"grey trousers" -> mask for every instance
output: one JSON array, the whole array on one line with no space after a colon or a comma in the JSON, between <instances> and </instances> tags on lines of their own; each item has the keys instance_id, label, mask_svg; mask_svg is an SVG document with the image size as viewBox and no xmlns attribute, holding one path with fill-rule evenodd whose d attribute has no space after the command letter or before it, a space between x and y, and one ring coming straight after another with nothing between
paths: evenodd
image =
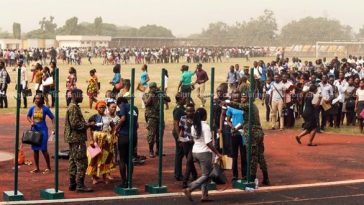
<instances>
[{"instance_id":1,"label":"grey trousers","mask_svg":"<svg viewBox=\"0 0 364 205\"><path fill-rule=\"evenodd\" d=\"M208 184L210 180L210 176L209 178L210 173L212 170L212 153L210 152L206 152L202 153L193 153L193 155L194 159L198 162L201 168L201 170L202 176L200 177L196 180L192 182L191 183L189 186L192 191L197 189L197 188L201 187L203 197L207 197L208 195Z\"/></svg>"}]
</instances>

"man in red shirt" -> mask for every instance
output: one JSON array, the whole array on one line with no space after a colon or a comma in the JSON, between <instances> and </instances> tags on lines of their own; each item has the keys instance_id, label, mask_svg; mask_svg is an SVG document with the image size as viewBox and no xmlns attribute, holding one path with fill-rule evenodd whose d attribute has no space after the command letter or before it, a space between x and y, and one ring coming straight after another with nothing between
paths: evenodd
<instances>
[{"instance_id":1,"label":"man in red shirt","mask_svg":"<svg viewBox=\"0 0 364 205\"><path fill-rule=\"evenodd\" d=\"M206 100L204 95L205 87L205 81L206 83L209 79L207 73L202 68L202 64L198 64L196 70L196 76L197 78L195 84L197 89L198 97L201 101L202 102L202 106L205 107Z\"/></svg>"}]
</instances>

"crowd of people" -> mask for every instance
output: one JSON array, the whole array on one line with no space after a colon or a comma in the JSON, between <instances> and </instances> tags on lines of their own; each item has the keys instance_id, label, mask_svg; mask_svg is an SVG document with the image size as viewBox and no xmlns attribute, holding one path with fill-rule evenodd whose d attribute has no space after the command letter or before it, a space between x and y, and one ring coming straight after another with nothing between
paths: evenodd
<instances>
[{"instance_id":1,"label":"crowd of people","mask_svg":"<svg viewBox=\"0 0 364 205\"><path fill-rule=\"evenodd\" d=\"M213 156L219 157L226 155L232 157L232 181L246 179L249 172L253 182L257 175L257 166L261 168L263 177L262 185L270 185L268 167L264 157L264 134L261 124L257 104L261 103L266 109L264 119L271 124L271 129L283 130L294 126L297 119L303 118L302 132L295 137L297 143L301 145L303 136L311 134L307 146L316 146L314 139L317 132L323 132L328 127L339 128L345 124L349 126L358 125L361 133L363 131L364 103L364 83L363 58L350 56L340 60L336 57L330 61L318 58L314 63L306 61L302 64L301 60L295 57L290 60L280 53L274 61L267 63L261 60L253 62L253 77L249 66L231 65L226 74L226 81L218 85L213 103L213 124L207 125L205 85L209 80L208 73L204 71L202 63L198 63L195 70L191 71L188 65L181 65L181 77L175 97L176 105L173 111L173 129L172 134L175 140L175 163L174 176L177 181L182 181L182 186L187 197L191 200L191 192L202 186L202 201L208 200L207 185L212 167ZM69 144L69 191L90 192L91 188L86 187L84 182L86 175L91 177L94 185L101 182L108 183L112 180L111 172L119 167L121 179L120 187L124 188L128 186L127 179L129 161L129 118L134 115L133 140L133 163L139 163L147 158L138 155L138 119L139 111L136 106L130 111L130 79L121 78L120 62L113 65L114 76L110 82L111 88L104 97L98 96L101 85L95 68L91 70L86 91L89 101L89 109L95 108L95 113L86 121L78 104L82 102L84 92L77 88L77 69L70 67L66 85L66 99L68 108L66 113L64 134L65 142ZM57 67L56 57L50 61L49 67L38 62L32 69L32 81L35 86L34 105L29 109L27 117L32 129L44 133L41 146L31 146L34 153L35 169L30 172L48 174L51 170L49 155L47 150L48 136L48 128L46 124L46 116L53 120L54 116L49 108L54 106L54 74ZM150 159L163 154L159 152L159 130L160 94L163 93L163 101L168 106L172 99L167 95L168 81L168 70L165 76L165 89L163 90L149 78L147 64L143 64L141 68L142 73L136 89L143 93L141 109L145 109L145 118ZM7 87L11 80L6 70L7 60L0 61L0 107L7 107ZM23 57L16 60L17 68L21 70L20 88L24 107L27 108L27 98L32 91L28 87L28 80ZM250 170L247 170L247 133L249 112L252 112L252 154ZM43 153L47 166L43 172L39 167L39 150ZM198 178L195 162L200 163L202 176ZM248 105L249 97L256 101L251 110ZM192 92L196 92L201 105L193 100ZM250 86L253 85L254 95L249 95ZM186 158L184 173L182 170L183 158Z\"/></svg>"},{"instance_id":2,"label":"crowd of people","mask_svg":"<svg viewBox=\"0 0 364 205\"><path fill-rule=\"evenodd\" d=\"M51 47L46 49L35 48L25 49L0 49L0 57L4 59L6 66L14 67L19 60L28 65L38 61L45 65L52 61L56 62L57 61L65 63L69 65L79 65L82 63L92 64L92 58L102 58L102 64L110 65L119 64L141 64L164 63L178 63L182 62L193 63L207 63L222 62L223 59L228 61L231 58L246 58L248 61L250 57L261 57L268 56L270 52L262 48L249 47L223 48L218 47L214 48L173 48L166 47L158 48L107 48L103 47L75 48L55 48Z\"/></svg>"}]
</instances>

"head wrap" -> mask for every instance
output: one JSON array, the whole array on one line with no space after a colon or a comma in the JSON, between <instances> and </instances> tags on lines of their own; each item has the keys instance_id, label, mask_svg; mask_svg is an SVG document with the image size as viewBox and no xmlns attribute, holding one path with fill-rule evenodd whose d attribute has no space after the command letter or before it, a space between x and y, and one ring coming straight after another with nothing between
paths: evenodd
<instances>
[{"instance_id":1,"label":"head wrap","mask_svg":"<svg viewBox=\"0 0 364 205\"><path fill-rule=\"evenodd\" d=\"M102 106L106 107L106 102L104 100L101 100L97 101L97 102L95 106L96 111L100 106Z\"/></svg>"}]
</instances>

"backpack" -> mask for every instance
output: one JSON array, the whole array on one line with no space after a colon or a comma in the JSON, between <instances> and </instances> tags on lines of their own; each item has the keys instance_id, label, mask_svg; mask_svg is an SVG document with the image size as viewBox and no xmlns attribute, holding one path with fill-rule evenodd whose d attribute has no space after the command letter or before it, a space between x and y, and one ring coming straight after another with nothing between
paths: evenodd
<instances>
[{"instance_id":1,"label":"backpack","mask_svg":"<svg viewBox=\"0 0 364 205\"><path fill-rule=\"evenodd\" d=\"M9 84L11 83L11 79L9 73L6 71L5 71L7 75L6 78L6 83Z\"/></svg>"}]
</instances>

